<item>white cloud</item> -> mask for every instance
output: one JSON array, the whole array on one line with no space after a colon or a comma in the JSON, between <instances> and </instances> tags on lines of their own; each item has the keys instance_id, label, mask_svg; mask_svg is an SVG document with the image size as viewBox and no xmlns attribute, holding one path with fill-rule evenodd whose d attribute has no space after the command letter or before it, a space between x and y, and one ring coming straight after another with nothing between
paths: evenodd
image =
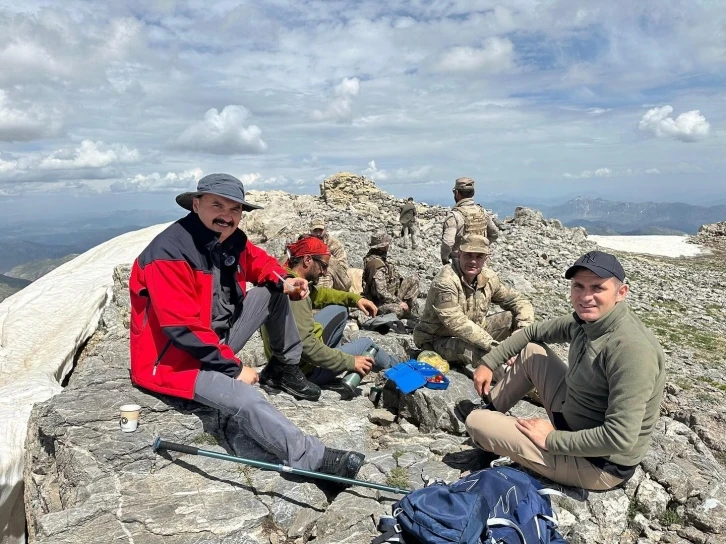
<instances>
[{"instance_id":1,"label":"white cloud","mask_svg":"<svg viewBox=\"0 0 726 544\"><path fill-rule=\"evenodd\" d=\"M139 160L139 154L137 150L118 145L110 147L106 146L100 141L83 140L78 148L70 150L58 150L40 161L38 168L50 170L93 168L102 168L114 164L135 162Z\"/></svg>"},{"instance_id":2,"label":"white cloud","mask_svg":"<svg viewBox=\"0 0 726 544\"><path fill-rule=\"evenodd\" d=\"M248 173L237 176L242 182L246 189L250 187L255 187L261 189L284 189L293 186L302 186L308 183L304 180L300 179L292 180L285 176L276 176L265 178L259 173Z\"/></svg>"},{"instance_id":3,"label":"white cloud","mask_svg":"<svg viewBox=\"0 0 726 544\"><path fill-rule=\"evenodd\" d=\"M490 37L486 40L481 48L463 47L455 47L446 52L436 67L441 71L458 72L468 72L481 71L491 73L497 73L512 70L514 63L514 44L507 38Z\"/></svg>"},{"instance_id":4,"label":"white cloud","mask_svg":"<svg viewBox=\"0 0 726 544\"><path fill-rule=\"evenodd\" d=\"M363 175L375 181L387 181L391 182L398 181L409 181L415 183L425 182L424 178L428 178L433 168L429 165L412 168L399 168L392 172L384 169L379 169L376 165L375 161L371 160L368 164L368 167L362 171Z\"/></svg>"},{"instance_id":5,"label":"white cloud","mask_svg":"<svg viewBox=\"0 0 726 544\"><path fill-rule=\"evenodd\" d=\"M0 141L26 141L57 134L61 127L61 116L57 110L44 108L36 104L23 108L13 107L6 92L0 89Z\"/></svg>"},{"instance_id":6,"label":"white cloud","mask_svg":"<svg viewBox=\"0 0 726 544\"><path fill-rule=\"evenodd\" d=\"M651 133L657 137L671 137L684 142L693 142L704 138L708 136L710 129L710 125L698 109L682 113L675 118L669 116L674 111L670 105L661 107L656 107L649 110L644 114L638 125L641 131Z\"/></svg>"},{"instance_id":7,"label":"white cloud","mask_svg":"<svg viewBox=\"0 0 726 544\"><path fill-rule=\"evenodd\" d=\"M10 161L5 161L1 159L0 160L0 174L7 173L12 171L16 169L17 165L17 161L14 160Z\"/></svg>"},{"instance_id":8,"label":"white cloud","mask_svg":"<svg viewBox=\"0 0 726 544\"><path fill-rule=\"evenodd\" d=\"M259 127L255 125L243 126L250 114L249 110L243 106L237 105L228 105L220 112L214 108L210 109L205 113L204 120L193 124L182 133L178 140L180 148L223 155L264 153L267 149L267 145L262 138L262 133Z\"/></svg>"},{"instance_id":9,"label":"white cloud","mask_svg":"<svg viewBox=\"0 0 726 544\"><path fill-rule=\"evenodd\" d=\"M578 174L564 173L563 177L571 179L585 179L593 177L609 177L614 173L611 169L606 167L602 167L595 170L583 170Z\"/></svg>"},{"instance_id":10,"label":"white cloud","mask_svg":"<svg viewBox=\"0 0 726 544\"><path fill-rule=\"evenodd\" d=\"M168 172L163 177L158 171L148 175L138 174L131 178L121 181L112 183L109 188L111 192L150 192L185 191L194 190L197 182L203 175L203 171L199 167L177 173L175 172Z\"/></svg>"},{"instance_id":11,"label":"white cloud","mask_svg":"<svg viewBox=\"0 0 726 544\"><path fill-rule=\"evenodd\" d=\"M311 114L312 119L318 121L343 121L351 119L354 98L360 93L360 85L359 78L353 78L344 78L340 84L335 87L335 97L325 110L314 110Z\"/></svg>"},{"instance_id":12,"label":"white cloud","mask_svg":"<svg viewBox=\"0 0 726 544\"><path fill-rule=\"evenodd\" d=\"M387 171L376 167L375 160L371 160L368 164L368 167L362 171L363 175L368 178L374 181L383 181L387 180L389 176Z\"/></svg>"},{"instance_id":13,"label":"white cloud","mask_svg":"<svg viewBox=\"0 0 726 544\"><path fill-rule=\"evenodd\" d=\"M651 175L655 175L660 174L660 170L656 168L650 168L645 170L645 173Z\"/></svg>"}]
</instances>

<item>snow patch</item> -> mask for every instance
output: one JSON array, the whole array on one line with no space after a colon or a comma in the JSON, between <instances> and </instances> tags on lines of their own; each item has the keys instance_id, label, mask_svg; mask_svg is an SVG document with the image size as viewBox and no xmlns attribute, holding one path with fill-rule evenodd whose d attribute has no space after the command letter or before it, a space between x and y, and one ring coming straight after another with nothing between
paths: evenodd
<instances>
[{"instance_id":1,"label":"snow patch","mask_svg":"<svg viewBox=\"0 0 726 544\"><path fill-rule=\"evenodd\" d=\"M60 384L71 370L76 351L96 330L104 308L112 293L114 266L132 263L153 238L165 228L165 223L122 235L93 248L57 268L0 303L0 541L6 544L21 544L25 542L25 521L22 485L24 449L28 421L33 404L44 401L63 390Z\"/></svg>"},{"instance_id":2,"label":"snow patch","mask_svg":"<svg viewBox=\"0 0 726 544\"><path fill-rule=\"evenodd\" d=\"M618 251L629 252L670 257L690 257L711 253L708 249L696 244L687 243L689 236L666 236L654 235L632 236L605 236L591 235L587 238L600 246Z\"/></svg>"}]
</instances>

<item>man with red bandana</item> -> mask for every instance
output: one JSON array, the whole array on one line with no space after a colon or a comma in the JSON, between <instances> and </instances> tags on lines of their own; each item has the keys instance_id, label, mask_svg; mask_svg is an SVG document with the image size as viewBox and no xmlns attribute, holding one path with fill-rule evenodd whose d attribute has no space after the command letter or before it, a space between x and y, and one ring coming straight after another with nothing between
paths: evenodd
<instances>
[{"instance_id":1,"label":"man with red bandana","mask_svg":"<svg viewBox=\"0 0 726 544\"><path fill-rule=\"evenodd\" d=\"M364 376L373 368L380 370L389 368L399 363L398 359L378 347L370 338L363 337L343 344L343 334L348 316L348 308L358 308L367 315L377 315L378 308L371 301L357 294L318 285L318 281L327 269L331 261L331 253L325 243L316 236L302 236L298 241L287 246L288 260L285 264L291 276L305 278L310 284L310 297L290 303L303 347L301 367L308 380L318 385L325 385L333 382L340 373L354 371ZM260 377L260 384L274 388L278 386L275 374L264 371ZM262 333L266 356L272 356L268 331L263 326ZM371 346L378 349L375 358L363 355ZM313 315L313 309L321 310Z\"/></svg>"},{"instance_id":2,"label":"man with red bandana","mask_svg":"<svg viewBox=\"0 0 726 544\"><path fill-rule=\"evenodd\" d=\"M317 400L321 390L305 378L299 367L302 346L290 308L289 298L304 299L308 294L308 282L303 278L281 279L288 274L272 256L250 242L238 227L243 211L260 208L246 201L242 182L227 174L211 174L199 180L197 190L179 195L176 203L191 212L156 237L134 262L129 284L131 303L130 347L132 380L136 385L155 392L196 401L223 411L238 420L242 429L264 448L293 467L354 478L365 458L361 453L326 448L318 438L305 434L265 399L253 386L259 380L255 369L243 366L236 355L257 329L265 323L269 332L272 357L268 366L279 373L283 388L298 398ZM247 292L247 281L257 286Z\"/></svg>"}]
</instances>

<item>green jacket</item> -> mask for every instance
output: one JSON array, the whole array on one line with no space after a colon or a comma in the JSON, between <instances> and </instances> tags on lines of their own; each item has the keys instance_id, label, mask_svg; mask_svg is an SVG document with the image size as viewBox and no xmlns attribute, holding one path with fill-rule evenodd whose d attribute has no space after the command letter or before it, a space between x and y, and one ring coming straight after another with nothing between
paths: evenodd
<instances>
[{"instance_id":1,"label":"green jacket","mask_svg":"<svg viewBox=\"0 0 726 544\"><path fill-rule=\"evenodd\" d=\"M355 307L362 297L352 292L346 292L324 287L318 287L311 284L309 296L305 300L295 301L290 301L292 311L302 343L303 351L301 358L303 372L309 372L314 367L326 368L336 372L340 372L354 369L355 360L354 356L328 346L322 341L323 331L322 325L314 320L313 309L320 309L328 305L337 304L348 307ZM261 330L265 354L269 361L272 353L270 348L269 339L265 326Z\"/></svg>"},{"instance_id":2,"label":"green jacket","mask_svg":"<svg viewBox=\"0 0 726 544\"><path fill-rule=\"evenodd\" d=\"M653 429L658 418L665 382L665 356L658 341L636 316L625 302L621 302L596 322L586 323L573 314L532 325L506 340L484 357L483 363L493 371L523 349L528 342L553 343L570 342L568 358L569 367L566 376L567 394L561 413L572 431L557 430L549 434L545 445L550 453L587 457L603 457L618 465L635 466L645 457Z\"/></svg>"}]
</instances>

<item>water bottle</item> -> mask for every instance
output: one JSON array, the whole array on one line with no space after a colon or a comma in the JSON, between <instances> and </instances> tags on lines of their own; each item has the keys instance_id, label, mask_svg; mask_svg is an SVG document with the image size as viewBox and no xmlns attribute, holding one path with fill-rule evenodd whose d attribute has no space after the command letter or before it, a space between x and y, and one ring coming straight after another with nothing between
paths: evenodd
<instances>
[{"instance_id":1,"label":"water bottle","mask_svg":"<svg viewBox=\"0 0 726 544\"><path fill-rule=\"evenodd\" d=\"M356 390L362 379L362 375L355 371L351 371L344 375L341 380L341 384L344 391L351 396L354 395ZM368 356L375 359L378 349L374 344L361 353L361 356Z\"/></svg>"}]
</instances>

